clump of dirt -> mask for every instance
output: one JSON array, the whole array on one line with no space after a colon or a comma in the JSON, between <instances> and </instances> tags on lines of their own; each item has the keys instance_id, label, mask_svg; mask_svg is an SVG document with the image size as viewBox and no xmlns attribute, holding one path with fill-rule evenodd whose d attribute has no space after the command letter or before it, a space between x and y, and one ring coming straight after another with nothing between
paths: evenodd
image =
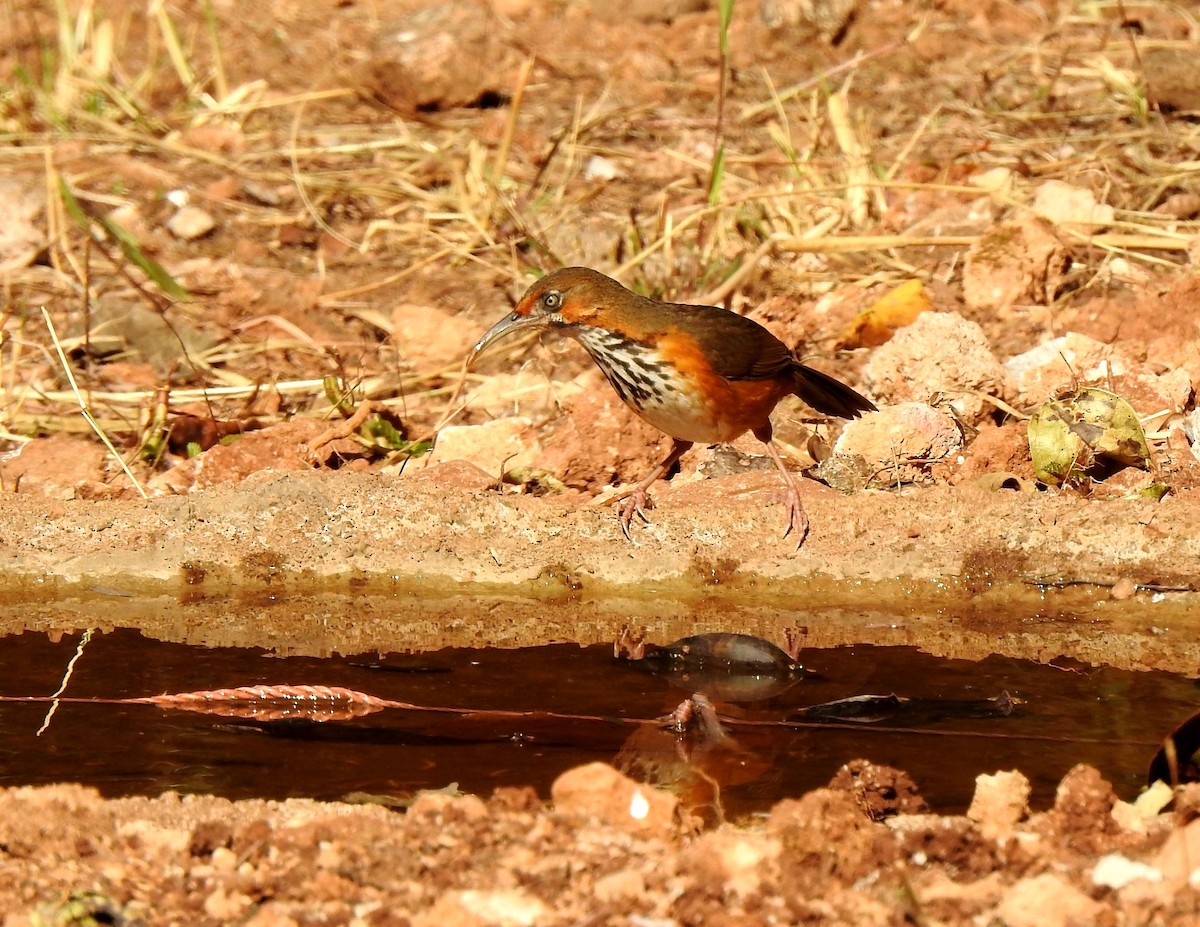
<instances>
[{"instance_id":1,"label":"clump of dirt","mask_svg":"<svg viewBox=\"0 0 1200 927\"><path fill-rule=\"evenodd\" d=\"M614 923L643 918L674 923L762 923L815 919L827 924L890 924L915 915L951 922L1057 925L1133 923L1153 915L1162 924L1193 924L1199 906L1192 869L1179 867L1180 852L1196 854L1200 831L1172 815L1141 812L1115 801L1095 770L1079 767L1065 777L1054 809L1033 813L992 835L968 817L904 812L879 820L850 792L834 787L776 805L766 820L697 831L695 821L677 816L675 798L597 764L565 772L548 807L527 789L501 789L488 799L442 792L421 793L403 810L301 801L236 803L198 796L108 800L77 786L0 790L0 902L11 925L57 922L252 924L574 924L595 916ZM854 777L882 781L894 774L859 764Z\"/></svg>"}]
</instances>

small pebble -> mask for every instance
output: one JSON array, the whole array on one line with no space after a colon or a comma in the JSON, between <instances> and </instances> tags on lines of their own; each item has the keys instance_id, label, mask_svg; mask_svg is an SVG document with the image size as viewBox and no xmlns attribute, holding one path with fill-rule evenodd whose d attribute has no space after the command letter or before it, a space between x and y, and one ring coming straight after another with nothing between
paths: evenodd
<instances>
[{"instance_id":1,"label":"small pebble","mask_svg":"<svg viewBox=\"0 0 1200 927\"><path fill-rule=\"evenodd\" d=\"M186 205L181 208L167 221L166 226L169 232L178 238L189 241L201 238L208 234L214 229L216 224L215 219L202 208Z\"/></svg>"},{"instance_id":2,"label":"small pebble","mask_svg":"<svg viewBox=\"0 0 1200 927\"><path fill-rule=\"evenodd\" d=\"M263 205L277 207L281 204L281 196L276 188L254 180L247 180L242 183L242 188L246 195Z\"/></svg>"},{"instance_id":3,"label":"small pebble","mask_svg":"<svg viewBox=\"0 0 1200 927\"><path fill-rule=\"evenodd\" d=\"M1110 589L1110 597L1115 600L1121 601L1129 599L1136 595L1137 587L1133 581L1126 576L1116 582Z\"/></svg>"}]
</instances>

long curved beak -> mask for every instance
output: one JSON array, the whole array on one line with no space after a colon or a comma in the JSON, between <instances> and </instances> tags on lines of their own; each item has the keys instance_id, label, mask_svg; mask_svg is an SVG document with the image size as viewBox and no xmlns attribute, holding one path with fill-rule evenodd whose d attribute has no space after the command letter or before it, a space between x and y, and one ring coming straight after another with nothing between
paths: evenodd
<instances>
[{"instance_id":1,"label":"long curved beak","mask_svg":"<svg viewBox=\"0 0 1200 927\"><path fill-rule=\"evenodd\" d=\"M540 327L545 324L545 319L537 316L523 315L515 311L500 320L488 330L474 347L467 361L468 367L479 354L496 342L515 332Z\"/></svg>"}]
</instances>

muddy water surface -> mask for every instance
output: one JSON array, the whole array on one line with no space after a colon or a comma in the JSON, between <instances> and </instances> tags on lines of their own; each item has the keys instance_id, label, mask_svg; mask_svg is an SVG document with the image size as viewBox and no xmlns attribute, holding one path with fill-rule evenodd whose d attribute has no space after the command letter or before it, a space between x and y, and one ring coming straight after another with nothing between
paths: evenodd
<instances>
[{"instance_id":1,"label":"muddy water surface","mask_svg":"<svg viewBox=\"0 0 1200 927\"><path fill-rule=\"evenodd\" d=\"M1091 666L1066 657L1047 664L998 654L974 661L933 656L910 646L853 645L805 648L798 656L804 670L724 685L701 673L664 673L614 658L612 644L447 648L421 653L361 653L333 657L279 656L261 648L192 645L154 640L137 630L116 629L94 635L75 665L65 696L106 701L60 703L46 731L38 736L49 706L46 702L0 702L0 785L78 781L109 795L154 795L166 790L210 793L234 798L306 796L332 800L356 793L401 800L419 789L452 786L485 795L498 786L532 786L544 796L556 775L587 760L611 761L637 777L676 788L693 802L736 816L767 809L776 801L825 784L846 761L862 758L907 770L936 811L964 810L978 773L1019 767L1034 783L1034 805L1048 805L1054 785L1076 762L1095 764L1127 799L1136 794L1162 736L1198 706L1200 691L1188 675ZM251 685L335 686L441 711L387 708L364 717L322 719L318 708L226 704L209 713L107 701ZM58 689L81 634L26 630L0 639L0 696L49 696ZM720 737L679 736L652 723L696 691L709 692L724 725ZM842 705L815 715L811 707L851 697L900 695L855 709ZM530 712L518 718L493 711Z\"/></svg>"}]
</instances>

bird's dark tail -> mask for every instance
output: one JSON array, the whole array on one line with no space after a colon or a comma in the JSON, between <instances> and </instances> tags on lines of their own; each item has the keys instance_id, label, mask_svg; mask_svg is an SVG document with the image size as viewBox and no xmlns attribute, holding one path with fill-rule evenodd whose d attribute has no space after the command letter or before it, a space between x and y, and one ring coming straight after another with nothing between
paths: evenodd
<instances>
[{"instance_id":1,"label":"bird's dark tail","mask_svg":"<svg viewBox=\"0 0 1200 927\"><path fill-rule=\"evenodd\" d=\"M824 414L847 418L855 418L863 413L876 410L876 406L856 391L833 377L797 362L792 368L794 383L793 392L815 410Z\"/></svg>"}]
</instances>

